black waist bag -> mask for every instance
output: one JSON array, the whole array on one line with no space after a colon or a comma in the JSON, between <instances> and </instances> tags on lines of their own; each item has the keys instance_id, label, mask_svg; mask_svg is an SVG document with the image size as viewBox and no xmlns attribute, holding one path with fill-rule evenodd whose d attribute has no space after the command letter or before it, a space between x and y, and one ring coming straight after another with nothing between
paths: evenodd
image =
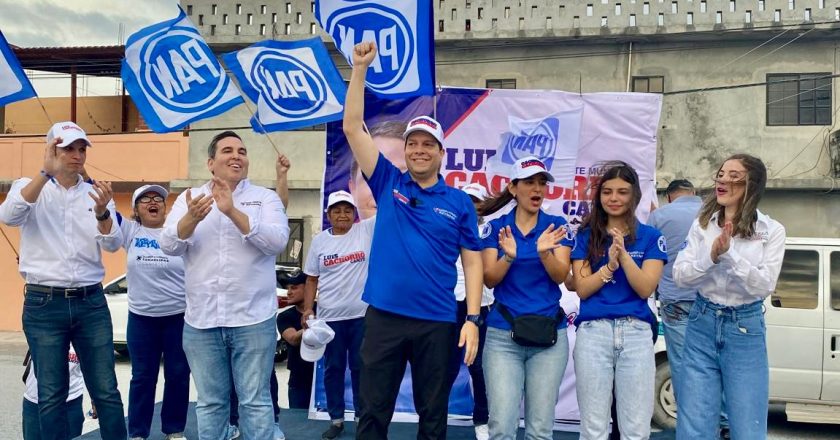
<instances>
[{"instance_id":1,"label":"black waist bag","mask_svg":"<svg viewBox=\"0 0 840 440\"><path fill-rule=\"evenodd\" d=\"M522 346L535 347L552 347L557 341L557 325L563 319L565 319L565 314L562 308L560 308L556 317L549 317L538 315L522 315L514 318L503 304L497 303L496 307L498 308L501 315L511 326L511 337L513 341Z\"/></svg>"}]
</instances>

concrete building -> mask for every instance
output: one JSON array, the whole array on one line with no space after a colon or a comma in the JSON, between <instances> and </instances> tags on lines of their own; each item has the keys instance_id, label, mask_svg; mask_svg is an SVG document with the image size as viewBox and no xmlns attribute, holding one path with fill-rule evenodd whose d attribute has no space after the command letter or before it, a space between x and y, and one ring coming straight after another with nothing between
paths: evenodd
<instances>
[{"instance_id":1,"label":"concrete building","mask_svg":"<svg viewBox=\"0 0 840 440\"><path fill-rule=\"evenodd\" d=\"M840 3L814 0L433 0L438 83L449 86L542 89L589 92L634 91L664 93L657 161L658 187L663 188L673 178L687 178L702 186L710 186L712 173L723 158L734 152L747 152L763 157L769 168L771 179L762 209L785 223L791 236L840 236L840 202L833 188L840 171L840 153L834 134L836 119L837 38L840 33ZM300 39L316 34L331 42L314 20L314 2L308 0L262 1L181 0L181 4L217 52L231 51L264 39ZM319 229L319 187L324 165L324 131L315 130L272 134L269 138L293 159L291 216L302 219L306 237ZM257 158L252 161L252 177L259 182L271 180L273 151L265 137L241 129ZM205 179L203 148L214 131L191 133L189 183ZM246 127L250 113L242 106L220 117L196 124L193 128ZM336 63L347 77L347 64L336 56Z\"/></svg>"}]
</instances>

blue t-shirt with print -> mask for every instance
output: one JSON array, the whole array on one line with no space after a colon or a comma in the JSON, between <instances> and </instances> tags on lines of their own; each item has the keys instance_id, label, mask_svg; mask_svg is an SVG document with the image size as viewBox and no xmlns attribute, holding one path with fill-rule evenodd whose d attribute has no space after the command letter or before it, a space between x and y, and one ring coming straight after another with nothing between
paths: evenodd
<instances>
[{"instance_id":1,"label":"blue t-shirt with print","mask_svg":"<svg viewBox=\"0 0 840 440\"><path fill-rule=\"evenodd\" d=\"M567 224L566 220L562 217L551 215L539 210L536 225L527 235L523 235L515 223L516 208L509 213L493 220L482 229L483 248L494 248L498 250L498 259L506 255L499 245L498 239L501 228L510 226L516 245L516 257L505 276L494 289L495 303L504 305L513 317L524 315L537 315L551 317L556 317L560 308L559 303L561 292L558 284L552 280L540 260L537 250L537 241L540 235L553 223L556 229ZM487 325L494 328L508 330L512 327L504 318L495 306L487 318ZM573 240L564 239L560 244L571 248L574 244ZM566 319L561 319L557 328L567 327Z\"/></svg>"},{"instance_id":2,"label":"blue t-shirt with print","mask_svg":"<svg viewBox=\"0 0 840 440\"><path fill-rule=\"evenodd\" d=\"M377 215L372 241L368 275L362 299L371 306L384 311L408 317L433 321L456 322L456 304L454 293L457 277L455 265L462 248L474 251L480 251L480 243L476 229L477 217L472 201L466 193L446 185L440 174L436 185L423 189L413 180L408 172L402 173L380 153L372 176L365 176L377 204Z\"/></svg>"},{"instance_id":3,"label":"blue t-shirt with print","mask_svg":"<svg viewBox=\"0 0 840 440\"><path fill-rule=\"evenodd\" d=\"M575 322L576 326L585 321L601 319L615 319L625 317L635 317L650 323L655 323L655 319L646 299L641 298L630 286L623 268L619 267L614 274L613 280L605 284L599 291L580 302L580 308ZM642 267L644 260L652 259L661 260L667 262L666 246L665 239L659 230L647 225L637 222L636 237L632 243L628 243L625 236L625 248L638 266ZM571 253L571 261L587 260L587 252L590 240L591 230L588 226L577 231L575 246ZM608 237L604 255L592 268L592 274L609 262L606 252L612 242L612 238Z\"/></svg>"}]
</instances>

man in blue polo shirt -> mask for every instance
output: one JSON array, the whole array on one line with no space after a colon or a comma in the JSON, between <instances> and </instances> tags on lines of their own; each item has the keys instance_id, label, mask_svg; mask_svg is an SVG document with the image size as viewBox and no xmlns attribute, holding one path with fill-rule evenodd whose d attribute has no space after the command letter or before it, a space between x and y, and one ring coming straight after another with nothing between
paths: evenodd
<instances>
[{"instance_id":1,"label":"man in blue polo shirt","mask_svg":"<svg viewBox=\"0 0 840 440\"><path fill-rule=\"evenodd\" d=\"M365 318L365 334L361 349L360 393L362 409L357 432L357 439L387 439L389 425L407 361L411 363L415 406L419 416L418 439L446 439L447 407L450 389L449 362L457 336L454 289L456 282L455 262L461 255L466 281L467 321L461 329L458 343L466 348L465 363L471 364L477 351L482 272L476 212L468 195L445 185L439 170L443 156L443 132L438 122L428 117L420 117L410 121L406 130L404 151L408 172L402 173L380 153L364 127L364 82L368 67L377 55L375 43L364 42L354 46L353 68L346 99L343 128L355 158L373 193L378 209L371 250L368 278L362 299L370 305Z\"/></svg>"}]
</instances>

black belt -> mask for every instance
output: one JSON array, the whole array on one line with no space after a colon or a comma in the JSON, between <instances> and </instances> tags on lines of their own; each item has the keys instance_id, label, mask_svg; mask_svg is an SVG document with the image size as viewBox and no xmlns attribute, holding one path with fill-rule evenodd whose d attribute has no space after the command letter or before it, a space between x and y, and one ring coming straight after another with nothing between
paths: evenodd
<instances>
[{"instance_id":1,"label":"black belt","mask_svg":"<svg viewBox=\"0 0 840 440\"><path fill-rule=\"evenodd\" d=\"M88 296L98 292L102 290L101 282L97 284L74 288L70 288L47 286L43 285L29 284L26 285L26 290L32 292L43 293L47 294L60 295L66 298L76 298Z\"/></svg>"}]
</instances>

